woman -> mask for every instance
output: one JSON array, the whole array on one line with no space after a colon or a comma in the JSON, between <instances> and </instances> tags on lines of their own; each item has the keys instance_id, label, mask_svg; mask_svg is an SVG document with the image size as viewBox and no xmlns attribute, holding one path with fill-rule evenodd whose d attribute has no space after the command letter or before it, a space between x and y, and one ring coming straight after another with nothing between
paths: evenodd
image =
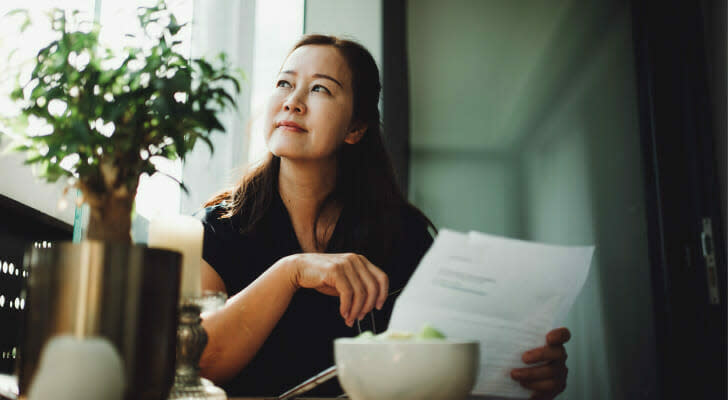
<instances>
[{"instance_id":1,"label":"woman","mask_svg":"<svg viewBox=\"0 0 728 400\"><path fill-rule=\"evenodd\" d=\"M406 283L432 241L429 220L403 197L395 182L392 167L382 143L378 105L380 91L379 74L373 58L361 45L329 36L311 35L297 43L282 67L265 113L264 132L270 155L261 165L245 176L237 187L216 196L207 203L202 220L205 227L203 274L203 289L225 291L231 296L223 309L205 317L204 324L210 339L200 362L203 375L223 384L229 395L277 395L333 364L332 341L337 337L356 335L361 329L385 330L396 294ZM513 376L542 396L553 396L564 389L566 373L564 344L570 336L564 327L547 335L548 346L526 353L523 360L530 363L546 361L546 365L515 371ZM319 395L339 395L342 390L333 382L317 389Z\"/></svg>"}]
</instances>

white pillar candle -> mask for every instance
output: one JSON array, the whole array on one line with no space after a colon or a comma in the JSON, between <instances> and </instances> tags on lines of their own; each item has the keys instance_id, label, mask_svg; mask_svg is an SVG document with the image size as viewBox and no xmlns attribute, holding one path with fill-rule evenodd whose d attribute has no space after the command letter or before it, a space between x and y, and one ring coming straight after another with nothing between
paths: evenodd
<instances>
[{"instance_id":1,"label":"white pillar candle","mask_svg":"<svg viewBox=\"0 0 728 400\"><path fill-rule=\"evenodd\" d=\"M203 227L200 221L193 217L180 215L154 217L150 222L148 233L148 247L173 250L182 253L182 271L180 293L181 298L190 297L197 297L201 295L201 281L200 274L203 240Z\"/></svg>"},{"instance_id":2,"label":"white pillar candle","mask_svg":"<svg viewBox=\"0 0 728 400\"><path fill-rule=\"evenodd\" d=\"M49 399L60 400L122 400L124 394L125 380L124 364L116 348L108 339L101 337L79 338L66 335L52 337L43 348L37 371L28 392L28 400L45 400Z\"/></svg>"}]
</instances>

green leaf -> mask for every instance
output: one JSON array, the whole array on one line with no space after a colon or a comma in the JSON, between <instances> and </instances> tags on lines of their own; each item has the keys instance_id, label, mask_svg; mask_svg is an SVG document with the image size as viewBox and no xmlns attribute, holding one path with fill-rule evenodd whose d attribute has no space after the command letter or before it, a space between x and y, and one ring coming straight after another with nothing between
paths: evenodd
<instances>
[{"instance_id":1,"label":"green leaf","mask_svg":"<svg viewBox=\"0 0 728 400\"><path fill-rule=\"evenodd\" d=\"M211 154L211 155L214 154L214 146L211 140L207 137L203 135L199 135L198 138L202 140L203 140L208 147Z\"/></svg>"},{"instance_id":2,"label":"green leaf","mask_svg":"<svg viewBox=\"0 0 728 400\"><path fill-rule=\"evenodd\" d=\"M214 114L210 114L208 117L208 130L213 131L211 130L224 131L225 129L223 125L222 125L218 119Z\"/></svg>"},{"instance_id":3,"label":"green leaf","mask_svg":"<svg viewBox=\"0 0 728 400\"><path fill-rule=\"evenodd\" d=\"M172 137L174 144L174 151L179 157L184 158L187 152L187 144L183 137L180 135L176 135Z\"/></svg>"},{"instance_id":4,"label":"green leaf","mask_svg":"<svg viewBox=\"0 0 728 400\"><path fill-rule=\"evenodd\" d=\"M79 143L88 143L91 138L92 133L89 126L85 121L77 120L73 120L71 123L71 127L70 131L71 137L74 140Z\"/></svg>"},{"instance_id":5,"label":"green leaf","mask_svg":"<svg viewBox=\"0 0 728 400\"><path fill-rule=\"evenodd\" d=\"M18 145L12 146L7 149L8 152L26 152L32 149L31 148L31 147L25 144L22 144Z\"/></svg>"},{"instance_id":6,"label":"green leaf","mask_svg":"<svg viewBox=\"0 0 728 400\"><path fill-rule=\"evenodd\" d=\"M26 9L14 9L5 13L4 17L8 17L16 15L20 15L29 16L29 11Z\"/></svg>"},{"instance_id":7,"label":"green leaf","mask_svg":"<svg viewBox=\"0 0 728 400\"><path fill-rule=\"evenodd\" d=\"M31 157L30 157L25 160L24 159L24 164L27 165L36 164L44 160L45 158L45 156L40 155L36 155Z\"/></svg>"},{"instance_id":8,"label":"green leaf","mask_svg":"<svg viewBox=\"0 0 728 400\"><path fill-rule=\"evenodd\" d=\"M204 76L207 77L214 75L214 70L212 66L208 62L203 59L194 59L193 61L201 70Z\"/></svg>"},{"instance_id":9,"label":"green leaf","mask_svg":"<svg viewBox=\"0 0 728 400\"><path fill-rule=\"evenodd\" d=\"M221 88L217 88L219 89L215 89L211 92L216 96L221 97L227 100L228 100L229 104L234 105L236 102L234 98L223 89ZM221 104L224 108L224 103L220 103Z\"/></svg>"},{"instance_id":10,"label":"green leaf","mask_svg":"<svg viewBox=\"0 0 728 400\"><path fill-rule=\"evenodd\" d=\"M63 177L73 176L70 173L62 168L57 164L48 162L42 166L43 169L42 173L48 181L52 183Z\"/></svg>"},{"instance_id":11,"label":"green leaf","mask_svg":"<svg viewBox=\"0 0 728 400\"><path fill-rule=\"evenodd\" d=\"M167 27L172 35L176 35L179 31L184 25L179 25L175 16L171 14L170 18L170 22Z\"/></svg>"},{"instance_id":12,"label":"green leaf","mask_svg":"<svg viewBox=\"0 0 728 400\"><path fill-rule=\"evenodd\" d=\"M239 94L241 91L241 87L239 81L234 77L230 75L226 74L220 76L220 79L227 80L233 84L235 88L235 92Z\"/></svg>"}]
</instances>

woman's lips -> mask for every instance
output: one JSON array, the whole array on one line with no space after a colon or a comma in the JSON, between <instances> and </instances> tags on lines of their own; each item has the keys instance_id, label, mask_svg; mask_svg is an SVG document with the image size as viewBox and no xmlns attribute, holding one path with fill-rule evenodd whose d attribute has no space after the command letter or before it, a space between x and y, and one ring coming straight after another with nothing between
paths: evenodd
<instances>
[{"instance_id":1,"label":"woman's lips","mask_svg":"<svg viewBox=\"0 0 728 400\"><path fill-rule=\"evenodd\" d=\"M287 130L295 132L305 132L306 130L302 127L294 122L290 121L282 121L278 123L277 122L277 127Z\"/></svg>"}]
</instances>

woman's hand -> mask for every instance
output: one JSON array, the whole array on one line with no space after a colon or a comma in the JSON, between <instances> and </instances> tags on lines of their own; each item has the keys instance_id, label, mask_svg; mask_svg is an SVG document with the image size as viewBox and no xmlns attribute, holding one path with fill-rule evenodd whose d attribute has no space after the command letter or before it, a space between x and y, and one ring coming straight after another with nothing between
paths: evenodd
<instances>
[{"instance_id":1,"label":"woman's hand","mask_svg":"<svg viewBox=\"0 0 728 400\"><path fill-rule=\"evenodd\" d=\"M566 388L568 370L565 364L567 355L563 344L570 340L571 334L567 328L559 328L548 333L546 337L547 345L539 348L533 349L524 353L521 359L527 364L547 362L543 365L527 368L515 369L511 371L512 378L518 381L524 387L534 391L531 399L553 399Z\"/></svg>"},{"instance_id":2,"label":"woman's hand","mask_svg":"<svg viewBox=\"0 0 728 400\"><path fill-rule=\"evenodd\" d=\"M352 253L336 254L314 253L303 253L290 256L293 267L293 284L298 288L311 288L328 295L340 297L340 312L347 325L351 327L356 319L361 319L375 307L381 309L387 297L389 283L387 275L363 256Z\"/></svg>"}]
</instances>

